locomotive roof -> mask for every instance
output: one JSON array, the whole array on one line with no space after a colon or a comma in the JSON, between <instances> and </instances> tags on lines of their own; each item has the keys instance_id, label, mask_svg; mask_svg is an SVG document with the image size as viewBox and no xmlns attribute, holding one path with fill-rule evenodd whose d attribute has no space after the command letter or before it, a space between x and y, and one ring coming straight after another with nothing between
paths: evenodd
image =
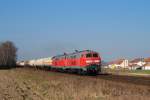
<instances>
[{"instance_id":1,"label":"locomotive roof","mask_svg":"<svg viewBox=\"0 0 150 100\"><path fill-rule=\"evenodd\" d=\"M82 51L78 51L71 53L67 53L69 54L65 53L67 54L58 55L51 58L61 57L69 55L79 54L85 52L94 52L96 51L88 50L84 50Z\"/></svg>"}]
</instances>

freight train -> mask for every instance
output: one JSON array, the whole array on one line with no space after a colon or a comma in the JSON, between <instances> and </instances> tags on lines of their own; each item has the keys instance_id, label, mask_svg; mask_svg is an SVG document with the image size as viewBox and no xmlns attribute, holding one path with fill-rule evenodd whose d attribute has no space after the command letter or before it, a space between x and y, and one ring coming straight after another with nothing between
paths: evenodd
<instances>
[{"instance_id":1,"label":"freight train","mask_svg":"<svg viewBox=\"0 0 150 100\"><path fill-rule=\"evenodd\" d=\"M55 68L53 69L58 68L60 70L65 71L76 72L80 74L91 73L97 73L99 72L101 68L100 69L101 65L101 59L98 53L90 50L85 50L83 51L77 51L73 53L68 54L64 53L63 55L54 56L52 59L52 68Z\"/></svg>"},{"instance_id":2,"label":"freight train","mask_svg":"<svg viewBox=\"0 0 150 100\"><path fill-rule=\"evenodd\" d=\"M52 57L46 58L45 58L34 60L27 61L23 64L21 63L22 65L27 66L27 65L31 67L34 67L43 69L54 70L64 72L68 72L82 74L96 74L100 72L101 72L101 59L100 55L96 52L91 50L87 50L79 51L76 50L75 52L67 54L68 53L61 54L63 55L58 55L51 58Z\"/></svg>"}]
</instances>

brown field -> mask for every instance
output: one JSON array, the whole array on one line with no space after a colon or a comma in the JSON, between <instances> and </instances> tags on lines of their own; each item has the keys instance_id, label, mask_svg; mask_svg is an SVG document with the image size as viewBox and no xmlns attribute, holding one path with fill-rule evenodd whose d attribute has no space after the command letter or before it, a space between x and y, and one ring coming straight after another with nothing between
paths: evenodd
<instances>
[{"instance_id":1,"label":"brown field","mask_svg":"<svg viewBox=\"0 0 150 100\"><path fill-rule=\"evenodd\" d=\"M136 77L122 76L108 75L88 76L84 76L54 72L37 70L25 68L16 68L18 69L4 70L0 70L0 96L1 100L149 100L150 96L150 78L148 77Z\"/></svg>"}]
</instances>

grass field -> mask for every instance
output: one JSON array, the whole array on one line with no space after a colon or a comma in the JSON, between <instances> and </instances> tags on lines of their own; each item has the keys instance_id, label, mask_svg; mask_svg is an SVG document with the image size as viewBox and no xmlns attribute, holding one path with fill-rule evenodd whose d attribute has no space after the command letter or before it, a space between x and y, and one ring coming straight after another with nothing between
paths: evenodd
<instances>
[{"instance_id":1,"label":"grass field","mask_svg":"<svg viewBox=\"0 0 150 100\"><path fill-rule=\"evenodd\" d=\"M0 99L3 100L149 100L150 96L150 86L139 85L114 81L113 81L102 79L97 78L93 76L92 77L76 75L60 73L30 69L22 68L17 69L5 70L0 70Z\"/></svg>"},{"instance_id":2,"label":"grass field","mask_svg":"<svg viewBox=\"0 0 150 100\"><path fill-rule=\"evenodd\" d=\"M128 74L132 75L132 73L138 75L143 75L141 74L145 75L143 74L147 75L150 74L150 70L136 70L122 69L111 69L108 68L101 70L105 73L117 74L122 75L130 75Z\"/></svg>"},{"instance_id":3,"label":"grass field","mask_svg":"<svg viewBox=\"0 0 150 100\"><path fill-rule=\"evenodd\" d=\"M128 72L132 73L136 73L139 74L137 73L142 74L150 74L150 70L132 70Z\"/></svg>"}]
</instances>

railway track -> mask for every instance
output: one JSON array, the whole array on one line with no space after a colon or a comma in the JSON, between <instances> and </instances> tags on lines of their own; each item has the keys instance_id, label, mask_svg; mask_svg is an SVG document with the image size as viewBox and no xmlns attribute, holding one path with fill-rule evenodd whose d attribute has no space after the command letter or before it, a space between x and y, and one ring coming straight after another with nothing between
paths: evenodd
<instances>
[{"instance_id":1,"label":"railway track","mask_svg":"<svg viewBox=\"0 0 150 100\"><path fill-rule=\"evenodd\" d=\"M103 74L101 75L95 76L94 78L98 79L102 79L116 82L127 83L139 85L143 85L150 86L150 77L138 76L134 76L120 75L105 74Z\"/></svg>"}]
</instances>

